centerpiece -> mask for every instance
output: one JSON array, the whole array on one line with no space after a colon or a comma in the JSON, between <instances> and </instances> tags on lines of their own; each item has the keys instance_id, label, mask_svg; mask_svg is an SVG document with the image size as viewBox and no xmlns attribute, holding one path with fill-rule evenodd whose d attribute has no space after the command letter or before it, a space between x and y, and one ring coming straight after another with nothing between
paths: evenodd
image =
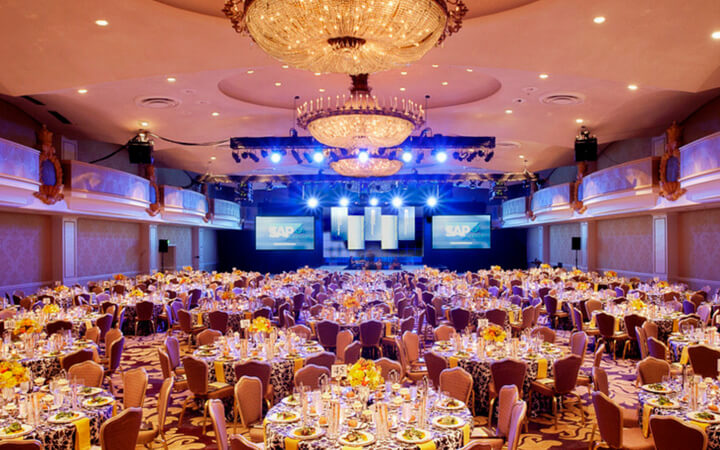
<instances>
[{"instance_id":1,"label":"centerpiece","mask_svg":"<svg viewBox=\"0 0 720 450\"><path fill-rule=\"evenodd\" d=\"M490 342L501 343L505 341L506 337L506 333L500 326L496 325L490 325L484 329L483 334L483 339Z\"/></svg>"},{"instance_id":2,"label":"centerpiece","mask_svg":"<svg viewBox=\"0 0 720 450\"><path fill-rule=\"evenodd\" d=\"M28 318L24 318L17 322L13 331L13 335L18 336L23 336L28 335L34 333L38 333L42 331L42 328L38 322L32 319Z\"/></svg>"},{"instance_id":3,"label":"centerpiece","mask_svg":"<svg viewBox=\"0 0 720 450\"><path fill-rule=\"evenodd\" d=\"M360 389L361 388L366 388L372 390L377 389L384 381L380 371L372 360L367 360L362 358L350 367L347 377L350 386Z\"/></svg>"},{"instance_id":4,"label":"centerpiece","mask_svg":"<svg viewBox=\"0 0 720 450\"><path fill-rule=\"evenodd\" d=\"M45 305L44 305L41 312L47 315L55 314L60 312L60 308L57 304L53 303L49 303Z\"/></svg>"},{"instance_id":5,"label":"centerpiece","mask_svg":"<svg viewBox=\"0 0 720 450\"><path fill-rule=\"evenodd\" d=\"M610 270L604 272L605 277L610 278L617 278L618 275L616 271Z\"/></svg>"},{"instance_id":6,"label":"centerpiece","mask_svg":"<svg viewBox=\"0 0 720 450\"><path fill-rule=\"evenodd\" d=\"M27 368L16 362L8 361L0 361L0 389L12 389L21 383L29 381L29 373Z\"/></svg>"},{"instance_id":7,"label":"centerpiece","mask_svg":"<svg viewBox=\"0 0 720 450\"><path fill-rule=\"evenodd\" d=\"M261 333L266 334L272 331L273 327L269 319L261 316L253 319L248 330L252 333Z\"/></svg>"}]
</instances>

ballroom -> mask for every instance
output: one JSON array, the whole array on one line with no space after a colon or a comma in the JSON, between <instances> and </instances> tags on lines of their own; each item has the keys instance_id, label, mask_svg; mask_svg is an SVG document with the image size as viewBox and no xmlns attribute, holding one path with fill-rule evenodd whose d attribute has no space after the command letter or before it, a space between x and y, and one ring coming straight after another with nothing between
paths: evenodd
<instances>
[{"instance_id":1,"label":"ballroom","mask_svg":"<svg viewBox=\"0 0 720 450\"><path fill-rule=\"evenodd\" d=\"M720 450L720 0L210 0L38 1L0 0L0 418L0 450L388 450L646 449Z\"/></svg>"}]
</instances>

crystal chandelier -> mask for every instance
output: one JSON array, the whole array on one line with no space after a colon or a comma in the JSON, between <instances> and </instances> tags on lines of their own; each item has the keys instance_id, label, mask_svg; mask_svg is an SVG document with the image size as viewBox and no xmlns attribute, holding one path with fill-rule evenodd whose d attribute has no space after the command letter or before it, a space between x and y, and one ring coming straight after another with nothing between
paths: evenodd
<instances>
[{"instance_id":1,"label":"crystal chandelier","mask_svg":"<svg viewBox=\"0 0 720 450\"><path fill-rule=\"evenodd\" d=\"M357 74L378 72L417 61L434 46L439 44L448 36L460 30L467 8L461 0L227 0L223 11L239 34L245 32L266 52L280 61L298 68L318 72Z\"/></svg>"},{"instance_id":2,"label":"crystal chandelier","mask_svg":"<svg viewBox=\"0 0 720 450\"><path fill-rule=\"evenodd\" d=\"M320 98L303 104L298 109L298 125L308 130L318 141L327 146L347 149L392 147L400 145L413 131L424 123L425 113L421 105L408 100L394 98L383 100L371 95L367 74L352 75L352 85L349 97L341 96Z\"/></svg>"}]
</instances>

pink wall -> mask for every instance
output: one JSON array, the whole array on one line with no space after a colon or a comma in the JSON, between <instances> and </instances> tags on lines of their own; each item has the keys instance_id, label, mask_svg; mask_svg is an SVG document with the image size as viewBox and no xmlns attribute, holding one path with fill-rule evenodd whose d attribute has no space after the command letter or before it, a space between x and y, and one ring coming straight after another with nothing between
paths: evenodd
<instances>
[{"instance_id":1,"label":"pink wall","mask_svg":"<svg viewBox=\"0 0 720 450\"><path fill-rule=\"evenodd\" d=\"M199 234L201 253L200 255L201 259L200 269L211 271L215 269L218 263L217 234L217 230L202 228L199 230Z\"/></svg>"},{"instance_id":2,"label":"pink wall","mask_svg":"<svg viewBox=\"0 0 720 450\"><path fill-rule=\"evenodd\" d=\"M579 223L568 223L562 224L550 225L550 259L549 263L554 265L561 261L564 267L569 268L575 266L575 251L571 251L571 237L580 237L580 227ZM578 254L578 263L581 262Z\"/></svg>"},{"instance_id":3,"label":"pink wall","mask_svg":"<svg viewBox=\"0 0 720 450\"><path fill-rule=\"evenodd\" d=\"M653 272L652 263L653 244L652 233L652 216L639 216L625 218L597 221L597 268L645 274Z\"/></svg>"},{"instance_id":4,"label":"pink wall","mask_svg":"<svg viewBox=\"0 0 720 450\"><path fill-rule=\"evenodd\" d=\"M170 245L174 245L176 248L176 260L177 268L192 265L192 231L190 227L159 225L157 229L158 233L158 239L167 239L170 241ZM166 269L171 270L172 268L166 266Z\"/></svg>"},{"instance_id":5,"label":"pink wall","mask_svg":"<svg viewBox=\"0 0 720 450\"><path fill-rule=\"evenodd\" d=\"M679 277L700 280L704 285L704 280L720 282L720 209L705 209L703 210L682 212L678 215L679 269Z\"/></svg>"},{"instance_id":6,"label":"pink wall","mask_svg":"<svg viewBox=\"0 0 720 450\"><path fill-rule=\"evenodd\" d=\"M140 223L134 223L89 219L79 218L78 222L77 237L77 258L78 274L80 278L98 275L111 275L117 273L131 273L140 271L140 254L141 250L140 235Z\"/></svg>"},{"instance_id":7,"label":"pink wall","mask_svg":"<svg viewBox=\"0 0 720 450\"><path fill-rule=\"evenodd\" d=\"M0 261L2 261L2 270L0 270L0 286L10 286L30 284L40 284L51 281L52 277L51 252L51 222L48 216L0 212Z\"/></svg>"}]
</instances>

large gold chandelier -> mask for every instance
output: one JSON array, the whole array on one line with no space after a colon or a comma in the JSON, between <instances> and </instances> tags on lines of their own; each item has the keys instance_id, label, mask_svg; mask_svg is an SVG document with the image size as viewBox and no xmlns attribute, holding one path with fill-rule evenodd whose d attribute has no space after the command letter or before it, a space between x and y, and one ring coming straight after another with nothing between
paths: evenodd
<instances>
[{"instance_id":1,"label":"large gold chandelier","mask_svg":"<svg viewBox=\"0 0 720 450\"><path fill-rule=\"evenodd\" d=\"M434 46L460 29L468 7L460 0L227 0L223 11L239 33L247 32L263 50L280 61L298 68L318 72L357 74L378 72L417 61Z\"/></svg>"}]
</instances>

